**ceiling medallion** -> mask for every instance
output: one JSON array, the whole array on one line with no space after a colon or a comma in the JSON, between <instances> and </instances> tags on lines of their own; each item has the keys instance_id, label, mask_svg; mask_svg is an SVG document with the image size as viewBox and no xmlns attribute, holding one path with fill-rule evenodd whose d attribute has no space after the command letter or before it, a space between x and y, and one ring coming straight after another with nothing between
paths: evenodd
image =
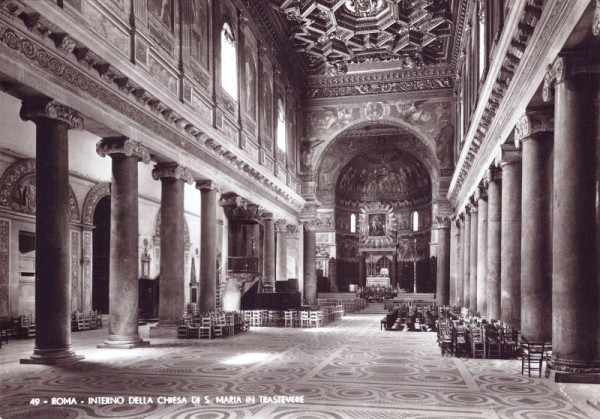
<instances>
[{"instance_id":1,"label":"ceiling medallion","mask_svg":"<svg viewBox=\"0 0 600 419\"><path fill-rule=\"evenodd\" d=\"M384 4L384 0L345 0L345 6L348 11L355 16L362 17L371 17L377 15L382 9Z\"/></svg>"}]
</instances>

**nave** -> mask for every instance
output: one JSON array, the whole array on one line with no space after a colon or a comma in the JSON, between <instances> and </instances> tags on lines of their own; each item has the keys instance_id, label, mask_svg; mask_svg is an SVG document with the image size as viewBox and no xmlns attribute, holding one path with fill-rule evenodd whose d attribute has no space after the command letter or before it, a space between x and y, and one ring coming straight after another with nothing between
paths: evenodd
<instances>
[{"instance_id":1,"label":"nave","mask_svg":"<svg viewBox=\"0 0 600 419\"><path fill-rule=\"evenodd\" d=\"M11 340L0 353L0 418L134 417L139 418L336 418L503 418L575 418L598 417L600 411L586 402L600 400L598 387L582 384L559 384L546 379L521 376L520 360L498 360L443 357L436 343L436 333L388 333L380 330L379 321L384 310L382 304L370 304L366 311L349 314L325 327L313 329L281 328L252 328L247 332L224 339L200 340L178 340L150 338L151 347L108 351L96 349L96 344L108 335L107 328L73 334L73 348L86 357L81 362L58 366L23 365L16 361L31 352L32 341ZM153 404L130 404L88 405L88 396L153 397ZM207 397L211 404L157 404L158 396L186 397L189 403L193 396ZM260 404L258 396L304 396L304 403L279 404L268 401ZM85 403L74 406L47 406L42 401L58 396L73 397ZM239 396L243 403L217 403L217 396ZM28 405L33 396L41 399L40 407ZM246 396L256 396L256 403L244 403ZM140 327L141 336L148 339L148 328Z\"/></svg>"}]
</instances>

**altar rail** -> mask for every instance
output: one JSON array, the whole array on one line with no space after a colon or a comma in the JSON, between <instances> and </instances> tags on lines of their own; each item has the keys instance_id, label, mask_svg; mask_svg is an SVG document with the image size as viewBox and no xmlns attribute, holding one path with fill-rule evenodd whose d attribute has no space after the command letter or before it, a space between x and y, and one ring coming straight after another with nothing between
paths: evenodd
<instances>
[{"instance_id":1,"label":"altar rail","mask_svg":"<svg viewBox=\"0 0 600 419\"><path fill-rule=\"evenodd\" d=\"M390 310L394 309L394 305L397 304L408 303L412 305L423 306L429 305L435 302L435 294L431 293L399 293L396 298L392 299L388 299L384 300L384 305L385 309Z\"/></svg>"}]
</instances>

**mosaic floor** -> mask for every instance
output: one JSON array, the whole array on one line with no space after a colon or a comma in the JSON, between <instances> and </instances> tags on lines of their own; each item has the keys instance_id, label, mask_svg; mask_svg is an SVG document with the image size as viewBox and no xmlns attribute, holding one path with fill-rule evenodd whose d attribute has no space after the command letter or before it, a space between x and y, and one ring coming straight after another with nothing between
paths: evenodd
<instances>
[{"instance_id":1,"label":"mosaic floor","mask_svg":"<svg viewBox=\"0 0 600 419\"><path fill-rule=\"evenodd\" d=\"M519 361L457 359L441 356L436 344L434 333L408 333L379 331L381 314L350 314L330 326L318 329L288 329L256 328L244 334L220 340L185 341L152 339L150 348L130 350L102 350L94 348L107 334L107 330L73 333L75 351L86 356L85 360L69 366L56 367L20 365L18 359L30 355L33 341L12 341L0 349L0 418L84 418L116 417L139 418L274 418L278 419L361 418L383 419L404 418L600 418L600 411L585 402L600 400L600 386L558 385L547 380L521 376ZM57 402L77 404L59 406Z\"/></svg>"}]
</instances>

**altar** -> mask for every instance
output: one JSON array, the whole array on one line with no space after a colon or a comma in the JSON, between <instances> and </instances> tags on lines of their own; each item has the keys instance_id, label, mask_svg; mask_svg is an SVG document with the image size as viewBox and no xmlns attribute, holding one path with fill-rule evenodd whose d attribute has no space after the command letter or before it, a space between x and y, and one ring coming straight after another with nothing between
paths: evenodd
<instances>
[{"instance_id":1,"label":"altar","mask_svg":"<svg viewBox=\"0 0 600 419\"><path fill-rule=\"evenodd\" d=\"M371 276L366 278L366 286L369 287L389 287L390 285L390 277L388 276Z\"/></svg>"}]
</instances>

